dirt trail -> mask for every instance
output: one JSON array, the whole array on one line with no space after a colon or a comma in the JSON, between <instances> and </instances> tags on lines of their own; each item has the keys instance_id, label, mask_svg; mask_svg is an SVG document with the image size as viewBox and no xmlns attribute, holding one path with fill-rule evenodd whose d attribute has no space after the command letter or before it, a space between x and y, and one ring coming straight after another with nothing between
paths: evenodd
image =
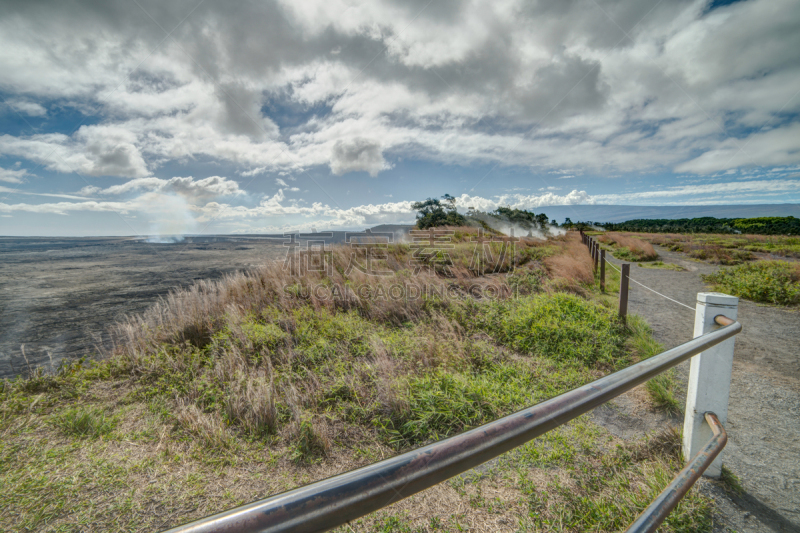
<instances>
[{"instance_id":1,"label":"dirt trail","mask_svg":"<svg viewBox=\"0 0 800 533\"><path fill-rule=\"evenodd\" d=\"M727 428L729 438L722 460L740 479L745 493L732 499L720 488L710 483L703 483L701 490L712 492L719 505L719 515L715 521L717 531L760 532L800 532L800 312L796 309L766 306L740 300L738 317L744 329L736 338L732 383ZM629 310L646 318L652 327L656 338L669 349L692 338L694 312L659 296L635 284L631 284ZM643 268L631 265L631 278L694 308L697 293L710 290L699 276L716 270L718 266L687 260L685 256L659 248L663 261L682 265L688 272ZM665 418L651 415L642 421L640 412L628 420L640 419L628 431L649 430ZM624 431L625 421L602 412L597 415L605 425L617 425ZM623 413L634 408L631 398L622 398L617 405ZM678 369L685 385L688 376L688 361ZM617 266L621 261L611 258ZM682 417L674 420L681 424Z\"/></svg>"}]
</instances>

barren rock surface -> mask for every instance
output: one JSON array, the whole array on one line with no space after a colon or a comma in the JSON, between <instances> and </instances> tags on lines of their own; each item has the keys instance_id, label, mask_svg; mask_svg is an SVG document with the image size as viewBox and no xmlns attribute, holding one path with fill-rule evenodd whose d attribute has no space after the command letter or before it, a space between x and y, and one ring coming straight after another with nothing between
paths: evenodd
<instances>
[{"instance_id":1,"label":"barren rock surface","mask_svg":"<svg viewBox=\"0 0 800 533\"><path fill-rule=\"evenodd\" d=\"M179 243L150 243L134 238L6 238L0 238L0 378L19 374L28 368L20 348L23 344L30 366L57 364L64 357L91 356L97 352L94 338L122 315L141 312L175 287L186 286L199 279L218 278L226 274L285 257L286 250L281 239L246 237L222 237L189 238Z\"/></svg>"}]
</instances>

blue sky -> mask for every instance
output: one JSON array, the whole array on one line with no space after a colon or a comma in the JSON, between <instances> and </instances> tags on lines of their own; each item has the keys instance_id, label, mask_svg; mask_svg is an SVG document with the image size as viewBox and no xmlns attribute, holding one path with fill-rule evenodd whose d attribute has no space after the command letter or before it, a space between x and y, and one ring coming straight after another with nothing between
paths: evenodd
<instances>
[{"instance_id":1,"label":"blue sky","mask_svg":"<svg viewBox=\"0 0 800 533\"><path fill-rule=\"evenodd\" d=\"M800 196L800 5L789 0L677 1L459 2L322 0L250 4L194 0L168 3L138 2L5 3L0 32L0 235L135 235L197 233L274 232L302 229L344 229L413 221L410 202L447 193L457 196L459 208L493 209L503 204L535 211L547 205L601 204L655 205L797 203Z\"/></svg>"}]
</instances>

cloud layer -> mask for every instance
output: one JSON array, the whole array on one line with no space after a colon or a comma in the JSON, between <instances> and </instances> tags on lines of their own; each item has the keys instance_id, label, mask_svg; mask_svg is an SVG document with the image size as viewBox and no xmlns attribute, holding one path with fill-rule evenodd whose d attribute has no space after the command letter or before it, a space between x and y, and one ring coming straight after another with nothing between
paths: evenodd
<instances>
[{"instance_id":1,"label":"cloud layer","mask_svg":"<svg viewBox=\"0 0 800 533\"><path fill-rule=\"evenodd\" d=\"M130 177L145 177L167 159L202 156L234 162L245 170L274 171L328 165L334 174L363 170L373 176L388 167L384 154L417 154L446 163L490 161L546 168L629 171L666 167L702 174L744 165L797 163L800 138L793 116L800 108L800 99L793 98L800 84L800 8L790 0L749 0L709 11L707 2L577 0L566 2L392 2L347 3L327 0L231 6L210 0L201 3L111 2L101 9L94 3L8 4L0 28L0 85L15 96L6 103L24 115L44 116L52 106L78 106L107 118L102 124L83 125L71 134L4 135L0 139L0 153L23 157L61 172ZM286 125L283 112L290 106L308 116Z\"/></svg>"},{"instance_id":2,"label":"cloud layer","mask_svg":"<svg viewBox=\"0 0 800 533\"><path fill-rule=\"evenodd\" d=\"M613 177L632 173L710 177L729 170L798 165L800 158L800 6L792 0L746 0L712 9L709 0L455 1L276 0L254 3L190 0L166 3L155 0L82 2L5 2L0 27L0 85L5 105L1 112L21 127L0 135L0 181L23 186L30 173L13 162L59 175L123 178L125 183L89 184L80 195L97 199L53 204L2 203L6 211L41 209L62 213L79 210L132 209L147 197L179 197L196 219L268 216L318 217L346 225L369 221L400 220L400 204L365 204L348 208L285 198L301 189L285 181L309 172L325 172L334 181L354 172L379 180L402 161L417 161L447 169L479 166L522 168L534 175ZM461 197L483 209L500 201L531 208L548 203L616 202L626 194L621 191L592 197L577 190L563 196ZM224 167L227 177L169 178L175 167L201 161ZM665 183L660 191L638 191L641 200L680 197L675 183ZM258 176L266 176L280 191L254 194L247 186ZM118 203L108 199L121 194L134 195Z\"/></svg>"}]
</instances>

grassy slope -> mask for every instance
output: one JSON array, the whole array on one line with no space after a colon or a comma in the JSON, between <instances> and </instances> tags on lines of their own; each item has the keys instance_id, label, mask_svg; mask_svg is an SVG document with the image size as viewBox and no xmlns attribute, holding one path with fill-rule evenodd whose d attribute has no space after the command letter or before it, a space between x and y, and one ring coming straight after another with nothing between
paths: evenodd
<instances>
[{"instance_id":1,"label":"grassy slope","mask_svg":"<svg viewBox=\"0 0 800 533\"><path fill-rule=\"evenodd\" d=\"M344 254L333 256L334 268L329 276L294 278L269 269L177 294L145 316L118 326L114 351L101 364L66 366L57 376L41 374L3 384L0 393L0 507L13 510L0 516L0 528L22 530L150 530L173 525L374 461L402 450L464 430L570 389L660 350L642 321L633 320L629 330L617 324L609 299L592 288L591 264L585 249L573 237L522 246L506 265L519 267L513 277L469 273L467 243L452 252L455 264L448 277L415 277L416 282L446 282L460 297L393 300L367 299L323 300L302 289L317 282L327 287L368 285L374 289L384 281L344 274ZM616 530L630 522L679 468L676 435L667 433L651 443L624 444L584 418L503 457L491 470L444 484L355 524L359 531L461 530L469 523L482 530ZM695 493L672 515L666 531L709 530L710 502ZM410 249L400 246L390 249L384 264L402 277ZM478 300L459 290L477 283L504 297Z\"/></svg>"},{"instance_id":2,"label":"grassy slope","mask_svg":"<svg viewBox=\"0 0 800 533\"><path fill-rule=\"evenodd\" d=\"M665 263L662 261L656 261L650 262L638 263L638 266L643 268L660 269L670 270L677 271L686 271L686 269L677 264L671 263Z\"/></svg>"}]
</instances>

